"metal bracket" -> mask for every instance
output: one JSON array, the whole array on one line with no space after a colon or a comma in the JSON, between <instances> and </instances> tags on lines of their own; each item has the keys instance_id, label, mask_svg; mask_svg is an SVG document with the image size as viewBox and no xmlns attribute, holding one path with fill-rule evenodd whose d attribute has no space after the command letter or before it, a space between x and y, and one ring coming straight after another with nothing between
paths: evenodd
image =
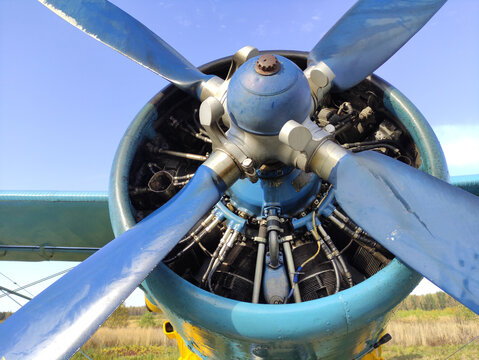
<instances>
[{"instance_id":1,"label":"metal bracket","mask_svg":"<svg viewBox=\"0 0 479 360\"><path fill-rule=\"evenodd\" d=\"M227 139L225 134L219 125L219 121L225 112L223 105L216 97L210 97L201 103L199 115L201 124L208 134L212 142L213 150L220 149L232 157L237 164L239 168L243 169L242 163L248 158L245 153L241 151L241 149L232 142Z\"/></svg>"},{"instance_id":2,"label":"metal bracket","mask_svg":"<svg viewBox=\"0 0 479 360\"><path fill-rule=\"evenodd\" d=\"M258 49L252 46L245 46L239 50L233 55L231 64L230 68L226 77L226 81L227 80L231 79L232 76L240 66L253 57L257 56L260 54Z\"/></svg>"},{"instance_id":3,"label":"metal bracket","mask_svg":"<svg viewBox=\"0 0 479 360\"><path fill-rule=\"evenodd\" d=\"M321 62L312 66L311 66L304 70L304 74L308 80L311 90L311 92L314 104L313 108L312 113L314 113L315 109L320 105L323 98L331 89L333 79L335 78L335 74L333 72L324 62Z\"/></svg>"}]
</instances>

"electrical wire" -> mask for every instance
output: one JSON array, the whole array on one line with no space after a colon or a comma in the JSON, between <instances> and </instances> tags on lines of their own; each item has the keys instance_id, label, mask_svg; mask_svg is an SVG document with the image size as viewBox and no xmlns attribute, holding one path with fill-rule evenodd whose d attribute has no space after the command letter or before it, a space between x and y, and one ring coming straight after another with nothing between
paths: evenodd
<instances>
[{"instance_id":1,"label":"electrical wire","mask_svg":"<svg viewBox=\"0 0 479 360\"><path fill-rule=\"evenodd\" d=\"M349 242L339 253L341 255L351 246L354 241L354 239L351 239Z\"/></svg>"},{"instance_id":2,"label":"electrical wire","mask_svg":"<svg viewBox=\"0 0 479 360\"><path fill-rule=\"evenodd\" d=\"M319 208L327 197L332 187L332 183L328 188L324 195L320 201L316 209L320 209ZM314 222L314 219L313 220Z\"/></svg>"},{"instance_id":3,"label":"electrical wire","mask_svg":"<svg viewBox=\"0 0 479 360\"><path fill-rule=\"evenodd\" d=\"M310 262L314 260L318 255L320 253L321 245L319 238L319 235L317 231L315 217L316 219L316 210L313 210L313 215L312 213L313 221L313 237L315 238L318 247L316 253L308 259L301 264L300 267L303 268Z\"/></svg>"},{"instance_id":4,"label":"electrical wire","mask_svg":"<svg viewBox=\"0 0 479 360\"><path fill-rule=\"evenodd\" d=\"M297 269L294 276L293 281L293 285L287 297L287 299L291 298L294 293L294 284L298 284L298 278L301 273L301 271L308 263L312 261L317 257L320 252L321 246L319 235L317 231L315 217L316 219L316 210L313 210L313 227L312 232L317 244L317 250L315 254L301 264ZM319 203L318 208L327 196L327 191L326 194ZM328 191L329 193L329 188Z\"/></svg>"},{"instance_id":5,"label":"electrical wire","mask_svg":"<svg viewBox=\"0 0 479 360\"><path fill-rule=\"evenodd\" d=\"M23 286L13 290L16 292L18 292L32 286L60 275L69 271L75 267L71 267L71 268L66 269L49 276L46 277ZM2 295L0 295L0 299L1 298L8 295L4 294Z\"/></svg>"},{"instance_id":6,"label":"electrical wire","mask_svg":"<svg viewBox=\"0 0 479 360\"><path fill-rule=\"evenodd\" d=\"M387 144L379 144L375 145L368 145L353 147L352 147L348 149L354 153L369 150L378 150L381 148L385 148L391 150L394 154L399 155L400 155L400 150L397 148L391 145Z\"/></svg>"},{"instance_id":7,"label":"electrical wire","mask_svg":"<svg viewBox=\"0 0 479 360\"><path fill-rule=\"evenodd\" d=\"M21 285L19 284L15 281L10 278L4 274L0 272L0 275L4 276L6 278L11 281L14 285L16 285L21 288ZM34 296L32 293L27 290L24 291L27 292L29 295Z\"/></svg>"}]
</instances>

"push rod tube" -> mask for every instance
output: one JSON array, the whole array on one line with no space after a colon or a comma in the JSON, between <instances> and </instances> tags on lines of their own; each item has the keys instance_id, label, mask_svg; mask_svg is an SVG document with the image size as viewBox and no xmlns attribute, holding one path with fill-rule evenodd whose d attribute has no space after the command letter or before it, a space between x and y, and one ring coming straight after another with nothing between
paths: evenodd
<instances>
[{"instance_id":1,"label":"push rod tube","mask_svg":"<svg viewBox=\"0 0 479 360\"><path fill-rule=\"evenodd\" d=\"M255 239L256 242L258 242L258 247L256 263L254 278L253 290L252 303L258 303L261 289L262 277L264 264L265 252L265 247L267 231L267 226L263 222L259 229L258 235Z\"/></svg>"},{"instance_id":2,"label":"push rod tube","mask_svg":"<svg viewBox=\"0 0 479 360\"><path fill-rule=\"evenodd\" d=\"M291 245L289 241L293 239L291 235L288 237L283 237L282 246L283 244L283 251L285 256L288 274L289 274L290 283L293 288L293 295L295 303L301 303L301 297L299 288L298 284L294 280L295 272L296 270L293 259Z\"/></svg>"}]
</instances>

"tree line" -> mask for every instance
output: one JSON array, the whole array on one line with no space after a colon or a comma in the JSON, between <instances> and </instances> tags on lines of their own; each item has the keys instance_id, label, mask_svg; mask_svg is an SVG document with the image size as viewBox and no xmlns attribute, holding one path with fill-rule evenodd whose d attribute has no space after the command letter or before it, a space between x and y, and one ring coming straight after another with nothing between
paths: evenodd
<instances>
[{"instance_id":1,"label":"tree line","mask_svg":"<svg viewBox=\"0 0 479 360\"><path fill-rule=\"evenodd\" d=\"M402 301L398 307L399 310L427 310L425 311L434 310L441 310L450 307L460 306L460 303L450 296L444 292L437 292L437 293L422 295L409 295L406 299Z\"/></svg>"}]
</instances>

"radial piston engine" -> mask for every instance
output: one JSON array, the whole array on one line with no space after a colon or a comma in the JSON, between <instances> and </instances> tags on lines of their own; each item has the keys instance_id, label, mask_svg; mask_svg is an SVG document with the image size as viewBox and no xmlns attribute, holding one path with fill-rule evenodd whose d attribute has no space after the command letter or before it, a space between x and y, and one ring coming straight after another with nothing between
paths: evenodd
<instances>
[{"instance_id":1,"label":"radial piston engine","mask_svg":"<svg viewBox=\"0 0 479 360\"><path fill-rule=\"evenodd\" d=\"M268 162L230 187L219 202L205 215L164 259L164 263L180 276L195 285L218 295L245 302L278 304L309 301L330 295L355 285L376 273L390 262L393 256L353 222L335 202L334 189L316 175L275 162ZM129 181L129 195L138 222L165 203L191 179L196 169L211 154L213 141L200 123L198 101L186 96L178 95L165 103L165 108L154 124L155 135L141 145L132 164ZM377 151L417 167L421 160L412 139L399 121L380 103L381 91L368 79L353 88L342 93L328 93L321 101L311 117L314 126L327 130L338 143L353 152L368 150ZM226 119L220 126L226 131L236 119ZM246 124L254 130L257 123ZM300 60L297 65L304 67Z\"/></svg>"}]
</instances>

